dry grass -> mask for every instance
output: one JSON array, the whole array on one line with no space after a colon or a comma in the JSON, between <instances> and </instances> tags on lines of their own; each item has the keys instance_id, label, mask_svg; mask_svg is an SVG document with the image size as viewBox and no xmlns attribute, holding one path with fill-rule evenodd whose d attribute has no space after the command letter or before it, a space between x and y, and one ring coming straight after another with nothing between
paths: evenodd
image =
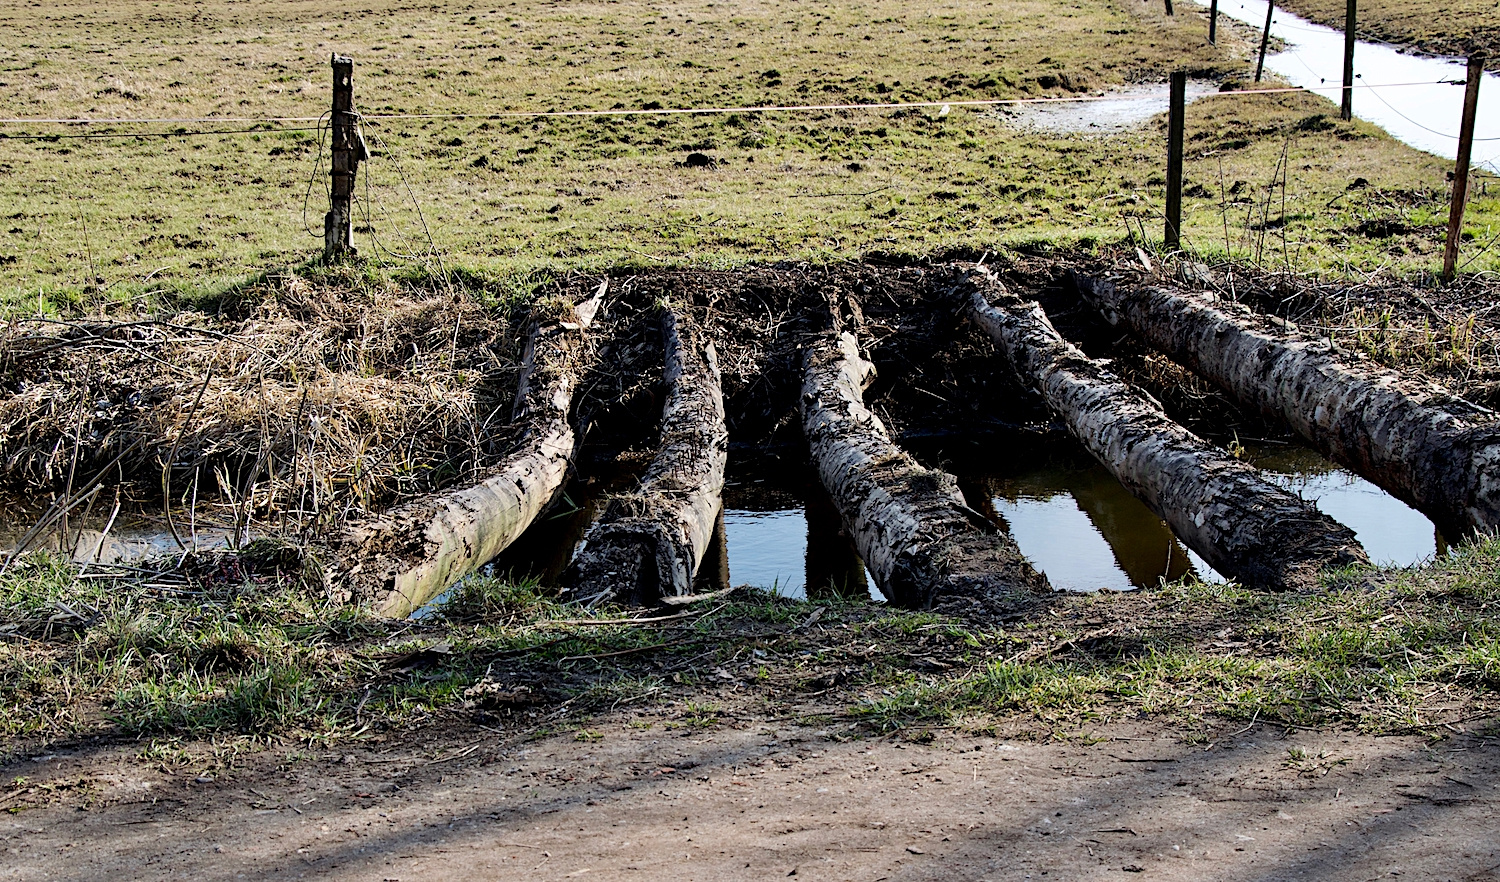
<instances>
[{"instance_id":1,"label":"dry grass","mask_svg":"<svg viewBox=\"0 0 1500 882\"><path fill-rule=\"evenodd\" d=\"M508 323L467 293L361 279L348 272L332 272L312 282L301 276L275 277L241 292L217 320L197 311L131 322L97 320L14 322L0 335L0 353L10 394L0 400L0 441L10 482L63 487L72 472L75 491L89 476L117 461L102 477L162 475L170 458L173 497L253 499L253 509L296 525L318 527L353 506L362 508L471 476L502 443L515 379L515 346Z\"/></svg>"}]
</instances>

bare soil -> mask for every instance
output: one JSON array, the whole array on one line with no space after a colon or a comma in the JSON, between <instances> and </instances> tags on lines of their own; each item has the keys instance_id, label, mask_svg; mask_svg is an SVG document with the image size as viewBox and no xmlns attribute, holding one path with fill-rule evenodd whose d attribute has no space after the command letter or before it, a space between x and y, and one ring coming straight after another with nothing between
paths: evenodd
<instances>
[{"instance_id":1,"label":"bare soil","mask_svg":"<svg viewBox=\"0 0 1500 882\"><path fill-rule=\"evenodd\" d=\"M395 743L336 750L266 750L216 774L143 765L129 746L69 749L10 763L2 771L54 790L51 802L0 819L0 879L193 879L762 879L791 877L834 880L1163 879L1482 880L1500 878L1500 752L1493 738L1469 732L1438 741L1291 730L1265 725L1227 727L1206 743L1187 743L1151 724L1116 724L1082 738L1039 741L942 733L927 744L894 738L849 738L848 733L748 715L711 730L666 727L658 714L619 713L579 741L572 735L532 739L475 727L438 728Z\"/></svg>"}]
</instances>

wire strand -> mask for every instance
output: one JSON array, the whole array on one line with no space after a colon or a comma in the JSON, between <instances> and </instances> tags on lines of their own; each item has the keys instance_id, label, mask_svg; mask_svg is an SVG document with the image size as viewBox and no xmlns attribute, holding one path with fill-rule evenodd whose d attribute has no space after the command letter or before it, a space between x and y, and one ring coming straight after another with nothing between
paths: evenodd
<instances>
[{"instance_id":1,"label":"wire strand","mask_svg":"<svg viewBox=\"0 0 1500 882\"><path fill-rule=\"evenodd\" d=\"M860 110L885 110L951 107L979 107L1111 101L1160 101L1159 95L1100 95L1005 99L941 99L905 102L860 102L840 104L776 105L662 108L616 108L597 110L505 110L471 113L393 113L364 115L366 121L393 119L471 119L637 116ZM165 119L157 118L99 120L84 118L0 118L0 124L118 125L172 122L250 122L264 124L284 122L321 122L323 117L301 117ZM0 135L15 139L169 137L178 136L315 130L315 126L294 128L135 133L90 133L66 135ZM1286 87L1207 93L1201 97L1282 94L1343 88L1339 86L1317 87ZM1394 88L1443 84L1451 81L1377 84L1356 84L1355 89Z\"/></svg>"},{"instance_id":2,"label":"wire strand","mask_svg":"<svg viewBox=\"0 0 1500 882\"><path fill-rule=\"evenodd\" d=\"M286 127L282 128L262 128L219 130L198 130L163 132L107 133L38 134L30 133L12 134L0 133L0 140L50 141L67 140L131 139L167 138L243 134L273 134L283 132L315 131L317 127Z\"/></svg>"}]
</instances>

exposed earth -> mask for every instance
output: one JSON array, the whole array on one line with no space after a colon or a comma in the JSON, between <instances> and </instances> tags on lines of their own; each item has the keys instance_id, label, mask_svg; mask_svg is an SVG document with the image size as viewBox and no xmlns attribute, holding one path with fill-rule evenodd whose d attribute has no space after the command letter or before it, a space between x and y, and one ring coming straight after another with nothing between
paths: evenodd
<instances>
[{"instance_id":1,"label":"exposed earth","mask_svg":"<svg viewBox=\"0 0 1500 882\"><path fill-rule=\"evenodd\" d=\"M678 879L691 880L797 878L837 880L1164 879L1482 880L1500 878L1500 842L1495 817L1500 768L1495 739L1475 731L1439 740L1300 731L1262 724L1225 728L1206 743L1187 743L1156 725L1115 725L1085 738L1043 741L940 733L929 742L854 736L843 727L813 728L750 716L710 728L668 728L659 716L618 713L581 741L571 735L529 739L476 727L417 733L403 743L327 749L283 747L240 758L234 769L207 775L140 764L130 746L68 748L8 765L3 774L57 789L51 802L0 820L0 878L32 880L95 879Z\"/></svg>"}]
</instances>

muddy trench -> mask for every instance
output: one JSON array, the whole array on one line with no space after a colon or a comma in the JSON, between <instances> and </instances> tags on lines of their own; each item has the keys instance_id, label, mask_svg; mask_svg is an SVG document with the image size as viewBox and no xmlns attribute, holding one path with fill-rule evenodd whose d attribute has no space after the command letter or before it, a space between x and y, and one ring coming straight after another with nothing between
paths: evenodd
<instances>
[{"instance_id":1,"label":"muddy trench","mask_svg":"<svg viewBox=\"0 0 1500 882\"><path fill-rule=\"evenodd\" d=\"M205 316L162 324L95 321L12 329L5 346L0 475L11 499L0 545L63 548L96 564L225 547L272 535L316 546L349 519L474 481L517 442L508 422L528 318L525 306L480 307L472 296L442 290L405 292L359 316L320 303L319 293L296 280L274 280ZM875 371L862 400L899 448L927 470L953 475L958 496L986 535L1012 541L1055 590L1128 590L1182 577L1224 578L1072 439L989 340L961 317L938 282L949 270L941 265L874 260L859 264L762 266L731 272L643 272L613 274L576 380L571 409L578 444L567 483L556 499L484 572L533 580L559 591L590 527L616 498L635 492L651 466L664 404L662 308L680 310L712 344L721 381L728 464L721 510L691 584L695 594L749 583L787 596L885 599L809 455L798 410L804 353L831 313L858 340ZM1107 322L1083 299L1061 261L1023 257L998 268L1007 288L1040 304L1060 334L1162 404L1168 416L1262 470L1264 476L1354 529L1376 562L1410 565L1444 552L1447 544L1425 517L1297 444L1286 428L1243 408ZM555 280L540 293L541 302L582 302L597 290L598 277ZM225 340L267 341L274 336L280 357L230 364ZM368 326L383 310L388 328L372 346ZM76 501L64 523L55 515L63 498ZM43 535L27 535L51 511L53 524ZM373 429L382 444L348 442ZM303 358L300 381L286 368Z\"/></svg>"}]
</instances>

